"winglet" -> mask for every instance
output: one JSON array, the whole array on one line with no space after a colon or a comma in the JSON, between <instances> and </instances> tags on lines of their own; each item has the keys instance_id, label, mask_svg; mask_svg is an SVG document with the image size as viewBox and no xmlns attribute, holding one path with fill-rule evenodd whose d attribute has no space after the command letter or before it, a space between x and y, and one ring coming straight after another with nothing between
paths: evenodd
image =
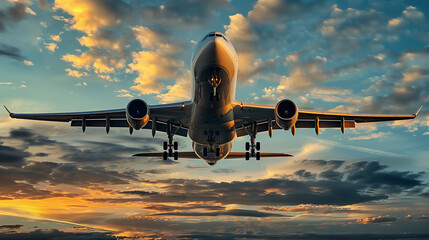
<instances>
[{"instance_id":1,"label":"winglet","mask_svg":"<svg viewBox=\"0 0 429 240\"><path fill-rule=\"evenodd\" d=\"M414 114L412 114L416 117L417 116L421 109L422 109L423 105L417 110L418 111Z\"/></svg>"},{"instance_id":2,"label":"winglet","mask_svg":"<svg viewBox=\"0 0 429 240\"><path fill-rule=\"evenodd\" d=\"M10 117L12 114L8 108L4 105L3 106L9 114Z\"/></svg>"}]
</instances>

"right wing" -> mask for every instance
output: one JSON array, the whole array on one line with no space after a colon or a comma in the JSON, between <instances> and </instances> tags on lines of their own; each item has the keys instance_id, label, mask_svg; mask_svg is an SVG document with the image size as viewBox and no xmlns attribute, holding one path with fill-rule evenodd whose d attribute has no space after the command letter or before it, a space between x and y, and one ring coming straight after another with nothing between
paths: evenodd
<instances>
[{"instance_id":1,"label":"right wing","mask_svg":"<svg viewBox=\"0 0 429 240\"><path fill-rule=\"evenodd\" d=\"M323 112L303 110L299 110L298 115L298 119L295 125L296 128L315 128L317 119L318 119L320 128L341 128L343 123L345 128L354 128L356 123L376 122L387 121L414 119L422 107L421 107L416 113L408 115L378 114L357 114L339 113ZM237 102L233 109L235 118L237 136L240 137L249 134L251 123L256 122L256 128L257 132L263 132L268 131L269 125L271 125L273 129L281 129L277 124L275 120L275 107L271 106L241 103Z\"/></svg>"},{"instance_id":2,"label":"right wing","mask_svg":"<svg viewBox=\"0 0 429 240\"><path fill-rule=\"evenodd\" d=\"M71 127L82 127L84 131L85 127L104 127L107 129L111 127L130 127L126 119L126 114L125 109L119 109L96 111L77 112L55 113L12 113L4 106L11 118L36 120L43 121L71 122ZM190 101L182 102L169 104L153 105L149 105L150 113L150 120L143 129L152 129L153 119L156 119L155 127L156 131L167 132L167 122L172 121L175 134L182 136L187 136L191 113L192 106Z\"/></svg>"}]
</instances>

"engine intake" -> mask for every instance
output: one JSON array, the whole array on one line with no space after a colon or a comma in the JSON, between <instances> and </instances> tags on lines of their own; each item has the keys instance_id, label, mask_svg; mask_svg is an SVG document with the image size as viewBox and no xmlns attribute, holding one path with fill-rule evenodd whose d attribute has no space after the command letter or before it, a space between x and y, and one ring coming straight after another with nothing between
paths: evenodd
<instances>
[{"instance_id":1,"label":"engine intake","mask_svg":"<svg viewBox=\"0 0 429 240\"><path fill-rule=\"evenodd\" d=\"M292 126L294 126L298 118L298 108L296 104L292 101L288 99L284 99L284 100L279 101L275 108L275 119L278 126L285 130L289 130Z\"/></svg>"},{"instance_id":2,"label":"engine intake","mask_svg":"<svg viewBox=\"0 0 429 240\"><path fill-rule=\"evenodd\" d=\"M126 111L126 118L129 125L133 128L137 130L141 129L142 128L148 123L149 119L149 107L146 102L140 99L135 99L131 101L127 104Z\"/></svg>"}]
</instances>

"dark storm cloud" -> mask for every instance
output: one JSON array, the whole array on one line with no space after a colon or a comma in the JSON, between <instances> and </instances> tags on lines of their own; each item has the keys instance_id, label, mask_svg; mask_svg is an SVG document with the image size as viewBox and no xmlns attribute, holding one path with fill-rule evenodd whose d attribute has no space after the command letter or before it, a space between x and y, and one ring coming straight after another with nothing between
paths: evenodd
<instances>
[{"instance_id":1,"label":"dark storm cloud","mask_svg":"<svg viewBox=\"0 0 429 240\"><path fill-rule=\"evenodd\" d=\"M66 232L55 229L49 230L45 230L39 229L32 232L26 233L0 233L0 240L20 239L21 240L55 240L62 239L85 240L113 240L118 239L113 236L112 237L113 233L97 233L99 232L78 233Z\"/></svg>"},{"instance_id":2,"label":"dark storm cloud","mask_svg":"<svg viewBox=\"0 0 429 240\"><path fill-rule=\"evenodd\" d=\"M377 162L360 162L356 164L352 163L349 165L352 170L348 173L347 179L352 182L359 184L363 184L370 188L377 189L383 189L398 193L406 189L410 189L414 187L423 184L418 178L422 176L425 172L416 173L412 173L407 171L403 172L393 171L388 172L386 171L380 171L388 167L384 165L381 165ZM358 167L354 165L359 165Z\"/></svg>"},{"instance_id":3,"label":"dark storm cloud","mask_svg":"<svg viewBox=\"0 0 429 240\"><path fill-rule=\"evenodd\" d=\"M221 211L203 212L169 212L163 213L151 214L151 216L164 216L162 215L171 216L187 216L191 217L202 216L225 216L246 217L263 217L261 218L270 217L290 217L290 216L279 214L270 213L253 210L237 209L234 209L230 210Z\"/></svg>"},{"instance_id":4,"label":"dark storm cloud","mask_svg":"<svg viewBox=\"0 0 429 240\"><path fill-rule=\"evenodd\" d=\"M387 171L385 166L381 165L377 162L357 162L348 164L343 171L338 170L339 166L343 165L343 161L337 161L331 162L322 160L313 162L305 161L309 163L327 166L338 171L329 170L323 171L316 177L310 172L300 171L296 174L304 176L303 180L293 180L285 178L276 178L251 181L216 182L205 180L179 179L171 179L147 182L153 184L161 183L158 192L137 191L123 192L135 195L141 195L144 200L155 202L175 202L206 201L224 204L259 205L271 206L282 205L315 204L338 205L344 205L360 203L377 200L387 199L390 193L400 193L422 185L419 179L424 173L418 173L391 171ZM266 191L274 188L276 191ZM101 198L96 201L104 201ZM112 199L103 199L108 201Z\"/></svg>"},{"instance_id":5,"label":"dark storm cloud","mask_svg":"<svg viewBox=\"0 0 429 240\"><path fill-rule=\"evenodd\" d=\"M20 50L18 48L4 44L0 44L0 55L1 55L13 58L17 60L24 60L25 58L20 54Z\"/></svg>"},{"instance_id":6,"label":"dark storm cloud","mask_svg":"<svg viewBox=\"0 0 429 240\"><path fill-rule=\"evenodd\" d=\"M17 139L22 141L28 146L39 146L50 145L50 146L58 144L58 142L50 139L48 137L36 134L32 131L28 129L24 128L21 128L17 129L12 129L9 134L9 139Z\"/></svg>"},{"instance_id":7,"label":"dark storm cloud","mask_svg":"<svg viewBox=\"0 0 429 240\"><path fill-rule=\"evenodd\" d=\"M10 166L19 167L23 165L25 161L25 158L30 156L32 155L28 152L21 150L8 146L4 146L2 142L0 142L0 166Z\"/></svg>"},{"instance_id":8,"label":"dark storm cloud","mask_svg":"<svg viewBox=\"0 0 429 240\"><path fill-rule=\"evenodd\" d=\"M22 227L23 227L23 225L17 224L13 225L0 225L0 229L18 229Z\"/></svg>"},{"instance_id":9,"label":"dark storm cloud","mask_svg":"<svg viewBox=\"0 0 429 240\"><path fill-rule=\"evenodd\" d=\"M217 205L203 204L188 204L179 206L175 206L160 204L157 204L149 206L142 208L146 210L156 211L169 212L175 211L192 210L197 209L216 210L223 210L226 208L225 207Z\"/></svg>"},{"instance_id":10,"label":"dark storm cloud","mask_svg":"<svg viewBox=\"0 0 429 240\"><path fill-rule=\"evenodd\" d=\"M376 200L385 199L388 197L384 195L366 194L360 193L364 187L351 183L336 181L298 181L286 179L267 179L255 181L236 181L228 183L224 182L218 183L206 180L169 179L152 182L149 183L162 183L160 188L163 192L158 194L152 193L148 195L147 192L143 192L142 196L145 200L155 202L172 202L205 201L215 202L225 204L258 205L267 205L272 206L279 205L320 204L345 205L366 202ZM268 189L278 189L282 194L265 191ZM139 194L136 190L131 194Z\"/></svg>"},{"instance_id":11,"label":"dark storm cloud","mask_svg":"<svg viewBox=\"0 0 429 240\"><path fill-rule=\"evenodd\" d=\"M346 161L340 160L304 160L300 163L305 166L306 166L319 168L325 170L334 170L342 166L345 162Z\"/></svg>"},{"instance_id":12,"label":"dark storm cloud","mask_svg":"<svg viewBox=\"0 0 429 240\"><path fill-rule=\"evenodd\" d=\"M397 220L397 217L387 216L378 216L376 217L370 217L358 220L357 221L358 223L367 224L385 223L389 223Z\"/></svg>"},{"instance_id":13,"label":"dark storm cloud","mask_svg":"<svg viewBox=\"0 0 429 240\"><path fill-rule=\"evenodd\" d=\"M293 173L293 175L298 176L298 177L308 179L313 178L317 177L315 176L317 175L310 172L305 170L306 169L303 169L299 170Z\"/></svg>"},{"instance_id":14,"label":"dark storm cloud","mask_svg":"<svg viewBox=\"0 0 429 240\"><path fill-rule=\"evenodd\" d=\"M6 25L11 24L9 23L17 22L25 18L25 16L26 6L22 3L17 2L12 6L0 11L0 32L2 32L6 30Z\"/></svg>"},{"instance_id":15,"label":"dark storm cloud","mask_svg":"<svg viewBox=\"0 0 429 240\"><path fill-rule=\"evenodd\" d=\"M343 177L344 173L336 171L330 170L326 170L328 171L324 171L319 174L319 177L322 178L330 180L341 180Z\"/></svg>"},{"instance_id":16,"label":"dark storm cloud","mask_svg":"<svg viewBox=\"0 0 429 240\"><path fill-rule=\"evenodd\" d=\"M411 233L389 234L316 234L318 233L310 234L268 234L253 234L252 232L240 234L241 233L227 233L212 232L208 233L194 233L188 234L176 235L177 238L184 239L285 239L289 239L293 240L297 239L320 240L363 240L361 239L369 240L392 239L398 240L419 239L427 239L429 236L429 234L415 234Z\"/></svg>"},{"instance_id":17,"label":"dark storm cloud","mask_svg":"<svg viewBox=\"0 0 429 240\"><path fill-rule=\"evenodd\" d=\"M235 171L236 170L225 168L218 168L220 169L216 169L212 170L212 172L217 173L234 173Z\"/></svg>"}]
</instances>

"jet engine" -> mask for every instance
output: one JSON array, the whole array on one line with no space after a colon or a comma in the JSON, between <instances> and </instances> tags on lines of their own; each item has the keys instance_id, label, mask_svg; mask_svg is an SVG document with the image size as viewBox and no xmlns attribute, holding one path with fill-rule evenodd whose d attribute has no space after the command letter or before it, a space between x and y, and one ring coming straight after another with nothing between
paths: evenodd
<instances>
[{"instance_id":1,"label":"jet engine","mask_svg":"<svg viewBox=\"0 0 429 240\"><path fill-rule=\"evenodd\" d=\"M279 101L275 108L275 119L278 126L285 130L289 130L290 128L294 126L298 118L298 108L296 104L292 101L288 99L284 99L284 100Z\"/></svg>"},{"instance_id":2,"label":"jet engine","mask_svg":"<svg viewBox=\"0 0 429 240\"><path fill-rule=\"evenodd\" d=\"M126 111L126 118L129 125L133 128L137 130L141 129L142 128L148 123L149 119L149 107L146 102L140 99L135 99L131 101L127 104Z\"/></svg>"}]
</instances>

